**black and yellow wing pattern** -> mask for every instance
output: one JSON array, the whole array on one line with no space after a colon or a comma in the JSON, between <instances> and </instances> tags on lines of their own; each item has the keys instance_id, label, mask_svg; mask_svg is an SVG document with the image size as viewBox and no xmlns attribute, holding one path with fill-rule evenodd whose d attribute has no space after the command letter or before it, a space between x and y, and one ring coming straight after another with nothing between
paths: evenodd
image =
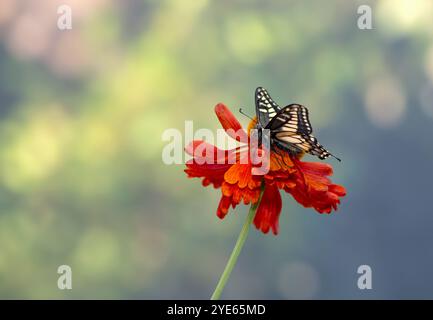
<instances>
[{"instance_id":1,"label":"black and yellow wing pattern","mask_svg":"<svg viewBox=\"0 0 433 320\"><path fill-rule=\"evenodd\" d=\"M258 118L258 121L261 127L264 128L267 126L271 119L275 117L275 116L282 108L276 103L274 101L270 96L266 89L262 88L263 87L258 87L255 92L255 100L256 114Z\"/></svg>"},{"instance_id":2,"label":"black and yellow wing pattern","mask_svg":"<svg viewBox=\"0 0 433 320\"><path fill-rule=\"evenodd\" d=\"M269 129L271 134L271 146L275 146L288 152L295 154L304 152L318 157L323 160L331 156L340 161L342 161L333 155L320 144L315 136L312 134L313 130L310 122L308 109L304 106L299 104L291 104L281 108L274 102L267 91L259 86L256 91L256 111L258 118L260 128Z\"/></svg>"}]
</instances>

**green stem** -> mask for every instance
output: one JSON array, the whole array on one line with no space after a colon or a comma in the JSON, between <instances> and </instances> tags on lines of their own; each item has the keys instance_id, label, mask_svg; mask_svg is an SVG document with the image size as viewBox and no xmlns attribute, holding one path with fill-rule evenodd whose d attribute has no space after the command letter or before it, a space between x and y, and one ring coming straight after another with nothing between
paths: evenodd
<instances>
[{"instance_id":1,"label":"green stem","mask_svg":"<svg viewBox=\"0 0 433 320\"><path fill-rule=\"evenodd\" d=\"M213 293L210 300L217 300L219 299L224 288L236 263L242 248L244 244L246 239L251 225L255 216L257 208L261 201L263 195L264 189L264 183L262 183L260 195L258 200L255 204L251 205L250 209L237 240L234 248L227 263L225 268Z\"/></svg>"}]
</instances>

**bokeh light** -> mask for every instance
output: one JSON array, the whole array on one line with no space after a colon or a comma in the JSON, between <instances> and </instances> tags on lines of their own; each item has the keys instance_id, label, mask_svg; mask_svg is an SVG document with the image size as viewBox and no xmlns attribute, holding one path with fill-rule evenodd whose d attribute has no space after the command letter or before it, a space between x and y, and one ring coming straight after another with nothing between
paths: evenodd
<instances>
[{"instance_id":1,"label":"bokeh light","mask_svg":"<svg viewBox=\"0 0 433 320\"><path fill-rule=\"evenodd\" d=\"M375 79L368 85L365 100L366 110L371 122L380 127L389 127L397 125L402 121L405 112L406 104L406 97L403 88L391 77L387 76L380 79Z\"/></svg>"}]
</instances>

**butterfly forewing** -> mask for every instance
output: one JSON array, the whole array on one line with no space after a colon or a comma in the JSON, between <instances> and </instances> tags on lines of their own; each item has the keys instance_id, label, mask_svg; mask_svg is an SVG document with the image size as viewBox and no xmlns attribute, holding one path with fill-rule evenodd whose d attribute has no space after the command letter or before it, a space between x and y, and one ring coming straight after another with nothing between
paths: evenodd
<instances>
[{"instance_id":1,"label":"butterfly forewing","mask_svg":"<svg viewBox=\"0 0 433 320\"><path fill-rule=\"evenodd\" d=\"M256 113L260 124L264 129L268 124L277 114L281 109L278 104L273 101L266 89L261 87L257 87L255 94L255 99Z\"/></svg>"}]
</instances>

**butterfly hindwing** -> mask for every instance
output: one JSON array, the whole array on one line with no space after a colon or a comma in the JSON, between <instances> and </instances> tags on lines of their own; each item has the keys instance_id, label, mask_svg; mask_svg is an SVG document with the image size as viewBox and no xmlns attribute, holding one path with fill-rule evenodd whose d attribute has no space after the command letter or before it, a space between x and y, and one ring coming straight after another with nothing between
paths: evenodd
<instances>
[{"instance_id":1,"label":"butterfly hindwing","mask_svg":"<svg viewBox=\"0 0 433 320\"><path fill-rule=\"evenodd\" d=\"M306 152L319 157L320 159L324 159L328 157L332 154L323 147L312 134L312 127L309 118L308 109L304 106L297 104L291 104L279 110L275 116L268 123L265 128L271 130L271 141L278 147L291 152L297 153L302 152Z\"/></svg>"},{"instance_id":2,"label":"butterfly hindwing","mask_svg":"<svg viewBox=\"0 0 433 320\"><path fill-rule=\"evenodd\" d=\"M259 122L262 128L265 128L268 124L276 115L281 109L278 104L273 101L266 89L261 87L257 87L255 94L255 99L256 113Z\"/></svg>"}]
</instances>

